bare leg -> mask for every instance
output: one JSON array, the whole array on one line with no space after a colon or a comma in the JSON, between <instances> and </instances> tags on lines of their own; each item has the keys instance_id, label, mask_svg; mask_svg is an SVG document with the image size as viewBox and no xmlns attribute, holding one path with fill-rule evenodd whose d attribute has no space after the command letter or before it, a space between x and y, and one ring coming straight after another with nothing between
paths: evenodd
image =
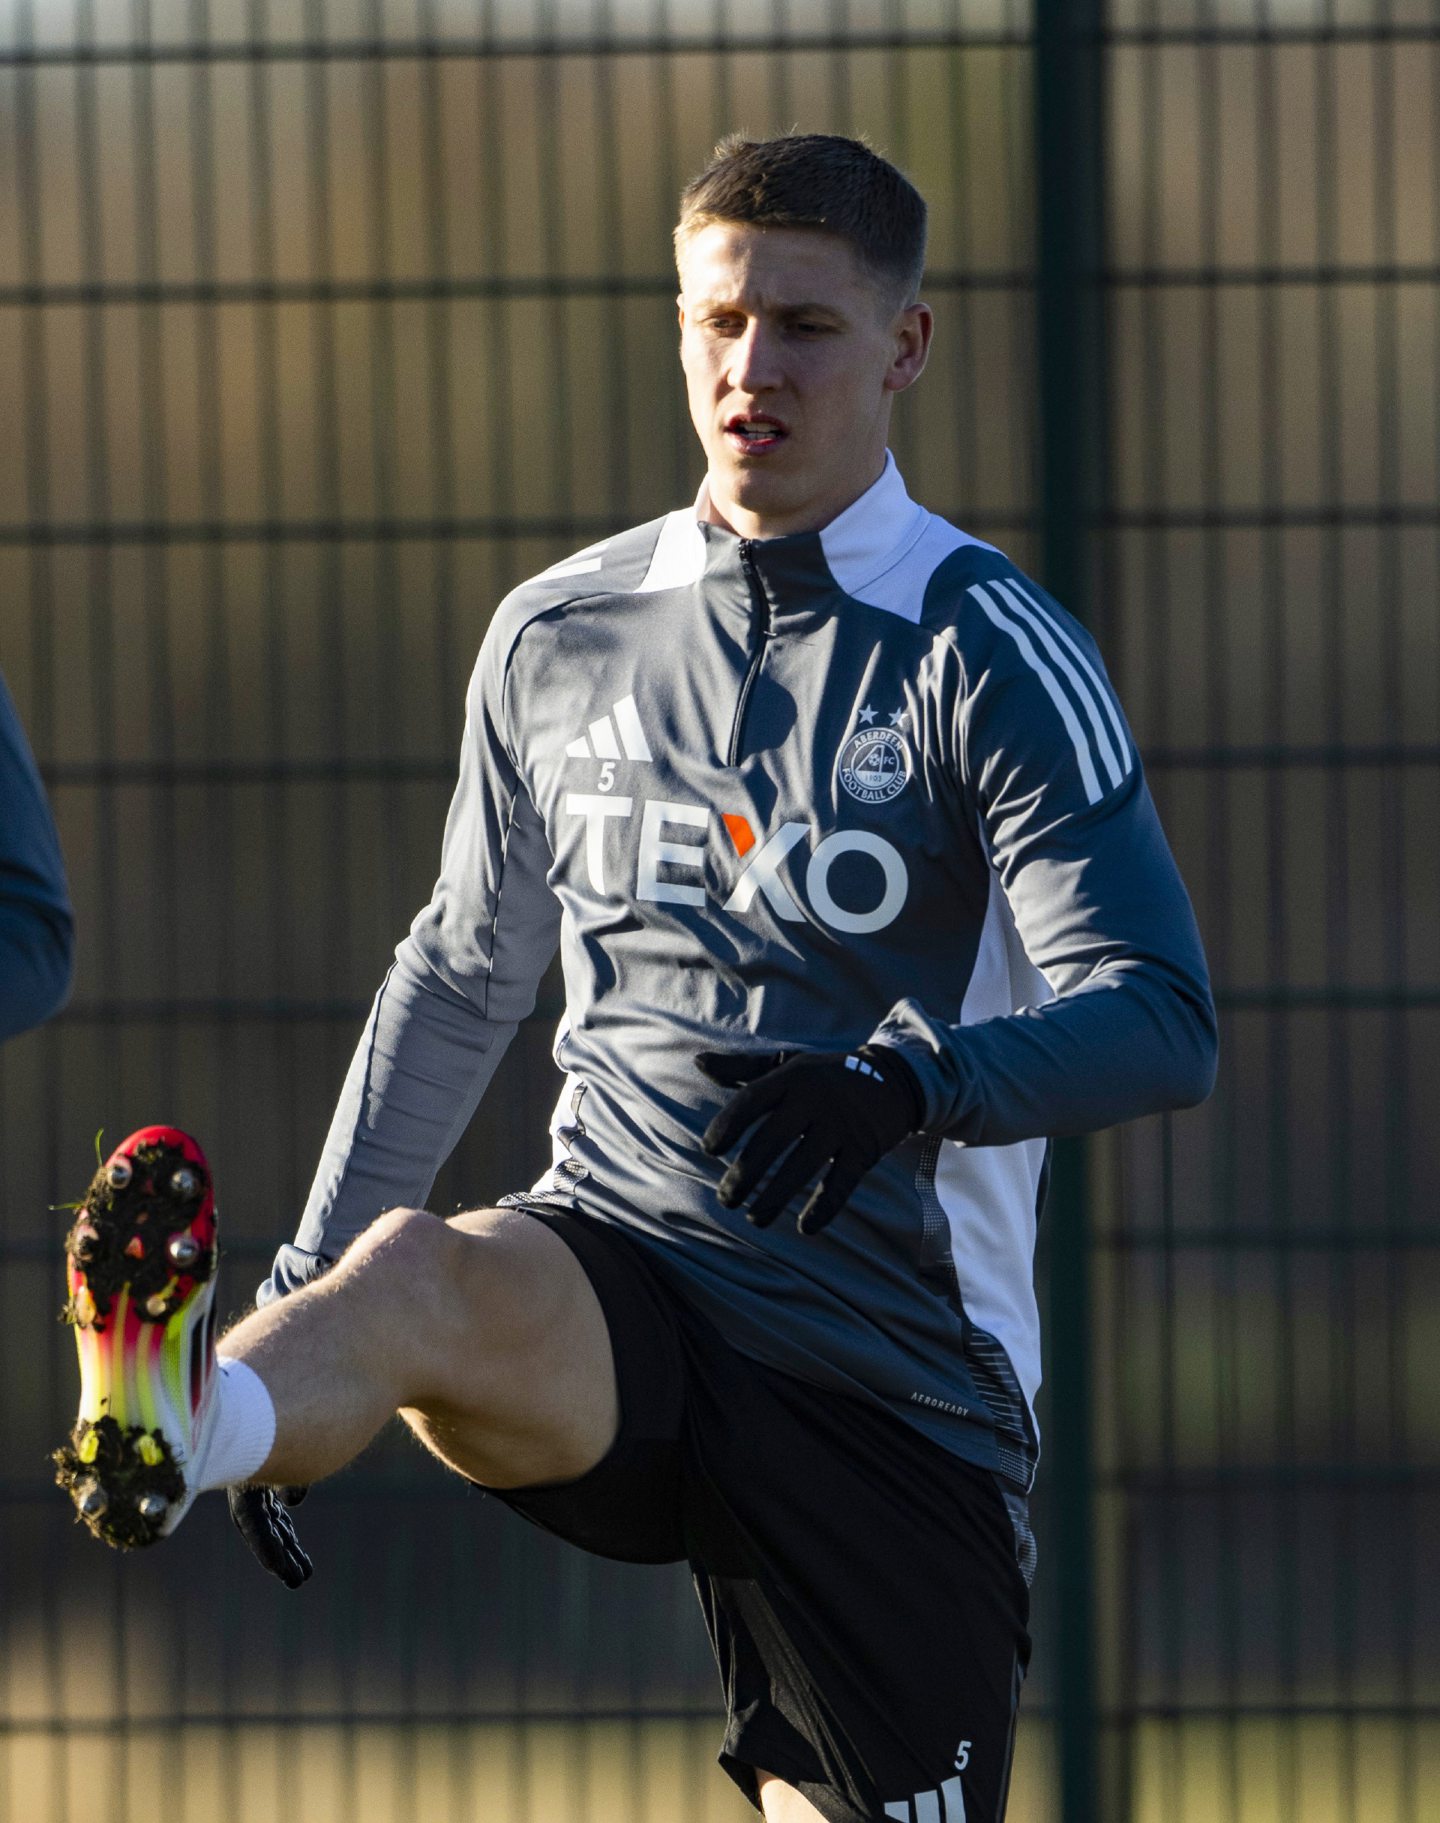
<instances>
[{"instance_id":1,"label":"bare leg","mask_svg":"<svg viewBox=\"0 0 1440 1823\"><path fill-rule=\"evenodd\" d=\"M762 1810L767 1823L826 1823L821 1813L797 1791L772 1774L761 1772L757 1774L760 1791Z\"/></svg>"},{"instance_id":2,"label":"bare leg","mask_svg":"<svg viewBox=\"0 0 1440 1823\"><path fill-rule=\"evenodd\" d=\"M608 1332L590 1281L569 1249L547 1226L519 1210L470 1212L446 1222L418 1210L387 1213L359 1238L326 1278L244 1319L222 1342L221 1353L245 1361L263 1380L276 1408L276 1439L256 1479L271 1484L311 1482L352 1461L397 1410L438 1455L470 1478L499 1487L573 1478L591 1468L607 1451L618 1427L618 1404Z\"/></svg>"}]
</instances>

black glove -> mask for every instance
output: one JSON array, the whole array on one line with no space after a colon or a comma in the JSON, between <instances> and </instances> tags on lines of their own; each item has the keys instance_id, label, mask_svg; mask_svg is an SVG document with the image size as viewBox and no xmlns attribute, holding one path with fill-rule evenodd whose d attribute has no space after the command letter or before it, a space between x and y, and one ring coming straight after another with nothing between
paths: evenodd
<instances>
[{"instance_id":1,"label":"black glove","mask_svg":"<svg viewBox=\"0 0 1440 1823\"><path fill-rule=\"evenodd\" d=\"M288 1589L297 1589L312 1575L314 1565L300 1543L288 1510L299 1505L309 1490L302 1486L273 1487L246 1484L227 1488L230 1517L261 1566L282 1581Z\"/></svg>"},{"instance_id":2,"label":"black glove","mask_svg":"<svg viewBox=\"0 0 1440 1823\"><path fill-rule=\"evenodd\" d=\"M866 1044L853 1053L770 1053L750 1056L708 1052L696 1055L697 1066L714 1083L739 1090L708 1126L701 1143L711 1155L727 1152L748 1128L756 1129L720 1180L719 1199L727 1208L739 1207L774 1166L773 1176L754 1198L747 1215L756 1226L767 1227L812 1180L820 1179L798 1216L801 1233L818 1233L842 1209L863 1177L884 1155L917 1128L924 1112L921 1092L913 1072L896 1050Z\"/></svg>"}]
</instances>

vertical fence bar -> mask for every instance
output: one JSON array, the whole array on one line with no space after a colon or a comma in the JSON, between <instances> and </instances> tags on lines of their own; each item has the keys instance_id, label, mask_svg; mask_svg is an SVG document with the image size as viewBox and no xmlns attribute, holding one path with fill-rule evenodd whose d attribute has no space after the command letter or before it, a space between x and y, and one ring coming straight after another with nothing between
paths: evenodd
<instances>
[{"instance_id":1,"label":"vertical fence bar","mask_svg":"<svg viewBox=\"0 0 1440 1823\"><path fill-rule=\"evenodd\" d=\"M22 329L21 408L25 452L23 507L29 526L49 524L53 516L55 462L46 320L39 310L25 312ZM42 111L41 71L21 68L16 75L13 167L19 277L39 286L47 276L44 197L45 174L39 128ZM56 630L60 553L37 541L29 553L27 614L35 667L30 732L39 760L52 756L62 700L57 687L60 659ZM41 1593L35 1614L41 1637L38 1678L47 1714L60 1715L64 1702L63 1602L59 1583L64 1546L57 1527L46 1531L36 1565ZM60 1032L53 1025L29 1041L37 1047L44 1084L38 1104L43 1110L43 1133L35 1137L44 1154L45 1182L60 1182L58 1135L63 1094L63 1052ZM31 1790L42 1788L49 1800L46 1823L70 1823L67 1742L58 1730L50 1739L43 1772L31 1772ZM17 46L31 51L37 38L36 0L19 0L13 17ZM56 1384L63 1351L59 1324L47 1323L43 1359L50 1385ZM7 1752L1 1766L8 1786L17 1784L15 1738L7 1735ZM15 1120L9 1105L0 1104L7 1131ZM7 1694L7 1723L15 1697L13 1684ZM12 1505L4 1516L13 1526L16 1513ZM64 828L63 807L57 804L57 819Z\"/></svg>"},{"instance_id":2,"label":"vertical fence bar","mask_svg":"<svg viewBox=\"0 0 1440 1823\"><path fill-rule=\"evenodd\" d=\"M1101 0L1036 0L1034 116L1038 221L1037 341L1041 430L1038 472L1043 582L1083 621L1094 606L1095 528L1106 494L1103 300L1101 295L1103 195ZM1047 1220L1051 1394L1048 1451L1057 1522L1047 1543L1055 1586L1057 1719L1060 1813L1064 1823L1095 1823L1100 1814L1097 1742L1091 1337L1091 1270L1086 1147L1074 1139L1056 1145Z\"/></svg>"}]
</instances>

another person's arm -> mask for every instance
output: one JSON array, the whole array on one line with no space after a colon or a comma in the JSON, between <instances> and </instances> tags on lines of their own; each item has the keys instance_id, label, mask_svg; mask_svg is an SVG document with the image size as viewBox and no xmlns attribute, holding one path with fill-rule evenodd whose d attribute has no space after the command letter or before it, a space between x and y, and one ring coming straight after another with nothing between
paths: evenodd
<instances>
[{"instance_id":1,"label":"another person's arm","mask_svg":"<svg viewBox=\"0 0 1440 1823\"><path fill-rule=\"evenodd\" d=\"M52 1016L64 1003L70 988L73 966L73 923L59 842L35 763L4 681L0 677L0 1040L15 1036Z\"/></svg>"}]
</instances>

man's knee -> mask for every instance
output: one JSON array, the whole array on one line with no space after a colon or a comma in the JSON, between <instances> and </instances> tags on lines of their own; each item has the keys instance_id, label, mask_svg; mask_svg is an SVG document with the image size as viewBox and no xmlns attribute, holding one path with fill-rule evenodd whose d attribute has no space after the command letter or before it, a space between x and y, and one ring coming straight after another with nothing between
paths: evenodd
<instances>
[{"instance_id":1,"label":"man's knee","mask_svg":"<svg viewBox=\"0 0 1440 1823\"><path fill-rule=\"evenodd\" d=\"M340 1257L332 1275L332 1283L343 1275L392 1267L406 1259L415 1249L425 1247L440 1223L432 1213L418 1208L398 1207L387 1211L378 1217L352 1241Z\"/></svg>"},{"instance_id":2,"label":"man's knee","mask_svg":"<svg viewBox=\"0 0 1440 1823\"><path fill-rule=\"evenodd\" d=\"M426 1386L447 1402L460 1390L472 1397L491 1382L530 1373L537 1364L553 1365L557 1335L589 1348L596 1368L608 1365L608 1337L590 1283L569 1249L546 1226L520 1210L481 1209L444 1220L424 1210L401 1208L383 1214L347 1251L332 1277L337 1292L348 1283L367 1304L367 1317L377 1324L402 1324L414 1339L412 1349L427 1355Z\"/></svg>"},{"instance_id":3,"label":"man's knee","mask_svg":"<svg viewBox=\"0 0 1440 1823\"><path fill-rule=\"evenodd\" d=\"M401 1316L409 1303L429 1303L436 1282L443 1273L442 1251L446 1225L428 1210L400 1206L383 1213L352 1242L322 1283L335 1294L376 1300L388 1312Z\"/></svg>"},{"instance_id":4,"label":"man's knee","mask_svg":"<svg viewBox=\"0 0 1440 1823\"><path fill-rule=\"evenodd\" d=\"M344 1253L333 1276L337 1287L347 1278L398 1313L410 1305L431 1329L443 1329L449 1321L460 1322L479 1346L498 1330L512 1345L543 1316L546 1302L540 1265L526 1230L537 1225L516 1211L489 1209L471 1211L447 1220L423 1209L400 1207L383 1213Z\"/></svg>"}]
</instances>

